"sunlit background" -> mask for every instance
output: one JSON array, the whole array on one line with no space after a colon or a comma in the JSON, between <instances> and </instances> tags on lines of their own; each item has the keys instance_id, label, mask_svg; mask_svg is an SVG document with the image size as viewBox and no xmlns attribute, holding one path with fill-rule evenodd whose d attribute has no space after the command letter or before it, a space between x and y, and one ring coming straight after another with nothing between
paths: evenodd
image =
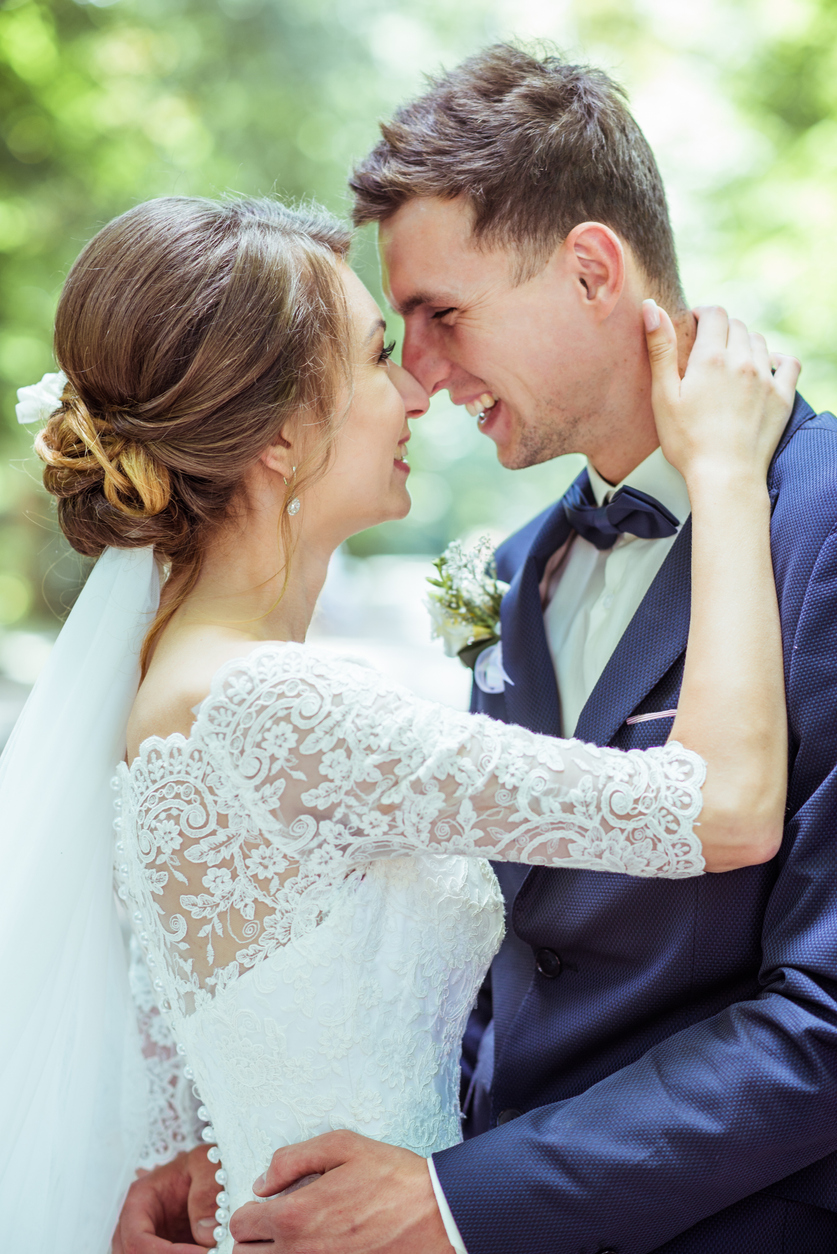
<instances>
[{"instance_id":1,"label":"sunlit background","mask_svg":"<svg viewBox=\"0 0 837 1254\"><path fill-rule=\"evenodd\" d=\"M80 583L84 568L58 540L51 504L41 489L29 431L14 423L15 390L53 368L50 324L63 277L82 244L109 218L147 197L163 194L277 193L292 198L313 196L339 214L347 213L346 175L352 161L375 143L378 120L422 87L422 76L498 38L549 39L571 57L604 66L628 88L635 113L654 147L667 184L687 295L693 303L720 301L804 362L803 391L817 408L829 408L837 392L837 255L832 238L837 217L837 0L456 0L96 0L4 0L0 5L0 172L0 439L0 741ZM419 593L431 557L456 535L506 534L556 497L576 472L579 459L567 458L525 471L504 472L472 420L439 396L411 444L413 509L408 521L382 526L355 539L336 561L316 631L339 647L373 658L424 693L461 704L467 691L467 672L426 642L430 630ZM379 295L374 239L361 233L354 262L367 284Z\"/></svg>"}]
</instances>

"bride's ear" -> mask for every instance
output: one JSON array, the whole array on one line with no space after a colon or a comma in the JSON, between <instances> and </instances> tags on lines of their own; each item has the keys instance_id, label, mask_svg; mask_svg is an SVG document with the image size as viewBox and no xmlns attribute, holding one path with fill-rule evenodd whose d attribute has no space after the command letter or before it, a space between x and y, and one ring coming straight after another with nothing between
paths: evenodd
<instances>
[{"instance_id":1,"label":"bride's ear","mask_svg":"<svg viewBox=\"0 0 837 1254\"><path fill-rule=\"evenodd\" d=\"M276 442L263 449L259 456L260 463L286 480L290 480L296 460L292 444L280 433L276 438Z\"/></svg>"},{"instance_id":2,"label":"bride's ear","mask_svg":"<svg viewBox=\"0 0 837 1254\"><path fill-rule=\"evenodd\" d=\"M626 262L623 244L613 230L601 223L587 222L576 225L563 243L564 264L569 267L580 302L601 321L609 315L618 302L624 286L626 275Z\"/></svg>"}]
</instances>

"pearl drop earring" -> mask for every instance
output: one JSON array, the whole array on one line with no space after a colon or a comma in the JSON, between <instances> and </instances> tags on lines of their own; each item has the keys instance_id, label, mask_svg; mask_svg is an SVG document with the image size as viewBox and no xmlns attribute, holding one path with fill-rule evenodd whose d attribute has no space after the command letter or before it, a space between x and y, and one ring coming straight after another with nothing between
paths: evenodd
<instances>
[{"instance_id":1,"label":"pearl drop earring","mask_svg":"<svg viewBox=\"0 0 837 1254\"><path fill-rule=\"evenodd\" d=\"M298 512L300 508L300 502L297 496L293 496L287 504L287 512L289 516L295 516ZM292 479L294 475L295 477L296 469L295 465L292 469ZM284 476L283 476L283 481L287 487L289 482Z\"/></svg>"}]
</instances>

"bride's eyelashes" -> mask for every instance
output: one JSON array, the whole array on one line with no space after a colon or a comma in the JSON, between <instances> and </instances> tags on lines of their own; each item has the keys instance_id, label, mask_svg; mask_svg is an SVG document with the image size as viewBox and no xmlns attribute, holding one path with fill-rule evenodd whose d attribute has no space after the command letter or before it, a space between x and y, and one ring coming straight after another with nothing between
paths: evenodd
<instances>
[{"instance_id":1,"label":"bride's eyelashes","mask_svg":"<svg viewBox=\"0 0 837 1254\"><path fill-rule=\"evenodd\" d=\"M391 358L394 352L396 345L396 341L392 340L389 344L384 345L378 358L378 364L386 364Z\"/></svg>"}]
</instances>

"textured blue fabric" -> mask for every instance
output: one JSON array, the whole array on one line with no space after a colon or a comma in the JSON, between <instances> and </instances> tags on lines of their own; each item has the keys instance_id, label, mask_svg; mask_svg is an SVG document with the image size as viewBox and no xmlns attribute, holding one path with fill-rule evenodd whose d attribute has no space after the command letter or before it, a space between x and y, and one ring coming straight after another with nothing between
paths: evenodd
<instances>
[{"instance_id":1,"label":"textured blue fabric","mask_svg":"<svg viewBox=\"0 0 837 1254\"><path fill-rule=\"evenodd\" d=\"M818 415L800 397L770 471L773 555L783 630L790 738L790 783L785 837L780 855L768 865L670 883L559 869L500 870L512 928L491 974L496 1053L491 1130L435 1156L436 1169L470 1254L593 1254L604 1249L629 1254L788 1250L800 1254L834 1254L837 1204L837 538L837 418ZM691 529L685 525L579 718L579 738L626 748L663 743L672 725L664 720L627 725L629 715L673 709L678 700L689 619ZM503 607L504 666L515 684L500 695L474 694L474 709L557 735L561 717L536 588L547 559L569 534L560 501L498 550L498 574L512 585ZM811 1220L795 1246L777 1230L791 1206ZM561 956L561 973L550 979L537 972L534 954L543 946Z\"/></svg>"}]
</instances>

